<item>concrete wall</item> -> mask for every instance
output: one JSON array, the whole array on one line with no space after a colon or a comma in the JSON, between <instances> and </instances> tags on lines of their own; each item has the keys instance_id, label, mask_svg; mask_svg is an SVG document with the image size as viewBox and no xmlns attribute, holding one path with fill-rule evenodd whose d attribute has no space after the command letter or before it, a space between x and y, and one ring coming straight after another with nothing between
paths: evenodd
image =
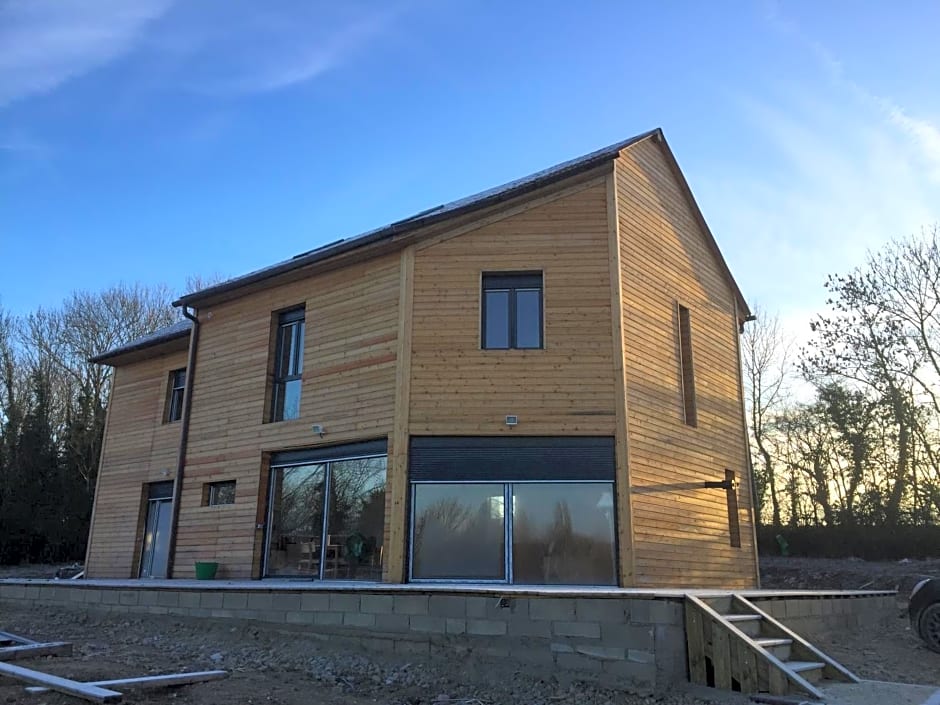
<instances>
[{"instance_id":1,"label":"concrete wall","mask_svg":"<svg viewBox=\"0 0 940 705\"><path fill-rule=\"evenodd\" d=\"M0 581L0 605L51 606L123 613L168 614L199 618L254 620L313 631L350 646L421 656L437 655L507 659L533 671L568 671L580 677L650 687L662 687L687 680L683 598L679 595L659 596L624 594L557 596L404 589L329 590L232 586L212 588L194 585L143 586L14 581ZM886 616L893 608L893 596L871 595L863 597L799 598L754 601L782 621L840 627Z\"/></svg>"}]
</instances>

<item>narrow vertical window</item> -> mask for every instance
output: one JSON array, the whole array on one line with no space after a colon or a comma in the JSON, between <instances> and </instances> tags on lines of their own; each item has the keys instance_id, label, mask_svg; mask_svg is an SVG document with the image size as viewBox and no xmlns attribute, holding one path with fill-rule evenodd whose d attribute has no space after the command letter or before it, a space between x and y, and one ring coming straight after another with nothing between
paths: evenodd
<instances>
[{"instance_id":1,"label":"narrow vertical window","mask_svg":"<svg viewBox=\"0 0 940 705\"><path fill-rule=\"evenodd\" d=\"M275 346L274 375L272 401L272 421L294 420L300 416L300 402L302 383L304 338L305 328L305 309L296 309L282 313L278 317Z\"/></svg>"},{"instance_id":2,"label":"narrow vertical window","mask_svg":"<svg viewBox=\"0 0 940 705\"><path fill-rule=\"evenodd\" d=\"M183 400L185 388L186 372L186 368L170 371L169 378L167 400L165 412L165 423L174 422L180 420L182 416Z\"/></svg>"},{"instance_id":3,"label":"narrow vertical window","mask_svg":"<svg viewBox=\"0 0 940 705\"><path fill-rule=\"evenodd\" d=\"M690 313L689 309L681 305L677 305L679 336L679 355L684 421L689 426L697 426L697 412L692 347Z\"/></svg>"},{"instance_id":4,"label":"narrow vertical window","mask_svg":"<svg viewBox=\"0 0 940 705\"><path fill-rule=\"evenodd\" d=\"M738 485L736 475L732 470L725 469L725 484L729 529L730 546L738 548L741 548L741 536L737 495L737 491Z\"/></svg>"},{"instance_id":5,"label":"narrow vertical window","mask_svg":"<svg viewBox=\"0 0 940 705\"><path fill-rule=\"evenodd\" d=\"M492 273L483 275L482 298L482 348L487 349L538 349L543 347L543 290L541 273Z\"/></svg>"}]
</instances>

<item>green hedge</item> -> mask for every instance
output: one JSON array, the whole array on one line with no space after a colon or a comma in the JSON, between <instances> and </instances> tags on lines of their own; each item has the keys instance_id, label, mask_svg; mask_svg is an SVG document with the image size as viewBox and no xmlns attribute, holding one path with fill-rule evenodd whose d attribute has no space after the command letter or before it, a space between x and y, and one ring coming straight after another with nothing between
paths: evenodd
<instances>
[{"instance_id":1,"label":"green hedge","mask_svg":"<svg viewBox=\"0 0 940 705\"><path fill-rule=\"evenodd\" d=\"M940 558L940 526L864 527L820 527L810 526L806 527L761 527L758 532L758 543L760 552L765 555L780 555L782 551L776 536L781 535L787 543L789 555L795 556L839 558L855 557L867 560L887 560Z\"/></svg>"}]
</instances>

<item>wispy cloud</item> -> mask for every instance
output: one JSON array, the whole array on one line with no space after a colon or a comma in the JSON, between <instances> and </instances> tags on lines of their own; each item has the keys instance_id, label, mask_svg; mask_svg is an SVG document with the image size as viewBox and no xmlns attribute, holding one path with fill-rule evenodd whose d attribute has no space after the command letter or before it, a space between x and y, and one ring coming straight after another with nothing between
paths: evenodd
<instances>
[{"instance_id":1,"label":"wispy cloud","mask_svg":"<svg viewBox=\"0 0 940 705\"><path fill-rule=\"evenodd\" d=\"M246 7L246 14L220 31L195 33L191 27L182 35L160 37L155 42L176 56L187 77L184 83L191 91L213 95L238 95L273 92L308 82L347 63L388 31L401 11L401 6L386 6L379 10L349 4L334 7L317 5L295 5L290 12L279 12L268 7Z\"/></svg>"},{"instance_id":2,"label":"wispy cloud","mask_svg":"<svg viewBox=\"0 0 940 705\"><path fill-rule=\"evenodd\" d=\"M834 84L850 91L862 102L875 108L888 124L896 128L920 150L920 158L928 165L930 178L940 183L940 127L927 119L913 116L910 110L903 107L890 98L874 93L851 77L845 66L826 45L809 35L799 24L783 15L777 0L766 0L765 5L767 21L779 31L793 38L811 52Z\"/></svg>"},{"instance_id":3,"label":"wispy cloud","mask_svg":"<svg viewBox=\"0 0 940 705\"><path fill-rule=\"evenodd\" d=\"M817 62L818 75L807 75L797 84L769 82L751 95L735 97L743 126L739 146L754 153L752 160L760 169L748 169L729 163L714 169L700 189L718 232L737 241L727 254L746 295L781 313L787 327L799 338L804 340L810 316L825 309L825 280L828 274L845 272L863 263L867 252L881 247L887 240L911 234L940 217L940 133L935 125L848 78L849 68L823 44L806 35L795 23L781 17L772 3L768 19L774 29L795 40L795 46Z\"/></svg>"},{"instance_id":4,"label":"wispy cloud","mask_svg":"<svg viewBox=\"0 0 940 705\"><path fill-rule=\"evenodd\" d=\"M145 26L166 12L173 0L104 0L76 2L57 0L11 0L0 7L0 107L24 98L49 92L71 79L87 74L133 49Z\"/></svg>"}]
</instances>

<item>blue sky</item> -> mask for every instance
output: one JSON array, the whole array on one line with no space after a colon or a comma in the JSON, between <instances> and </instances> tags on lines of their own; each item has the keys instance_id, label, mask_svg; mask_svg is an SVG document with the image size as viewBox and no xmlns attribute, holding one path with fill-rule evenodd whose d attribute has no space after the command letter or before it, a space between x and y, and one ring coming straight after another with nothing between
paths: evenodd
<instances>
[{"instance_id":1,"label":"blue sky","mask_svg":"<svg viewBox=\"0 0 940 705\"><path fill-rule=\"evenodd\" d=\"M935 48L940 9L936 2L769 2L705 3L392 1L379 3L233 0L0 0L0 305L18 314L59 303L72 289L100 289L119 281L164 282L181 294L189 274L234 276L514 178L661 125L748 301L779 312L795 327L823 304L825 275L858 265L867 251L892 237L908 235L940 219L940 68Z\"/></svg>"}]
</instances>

